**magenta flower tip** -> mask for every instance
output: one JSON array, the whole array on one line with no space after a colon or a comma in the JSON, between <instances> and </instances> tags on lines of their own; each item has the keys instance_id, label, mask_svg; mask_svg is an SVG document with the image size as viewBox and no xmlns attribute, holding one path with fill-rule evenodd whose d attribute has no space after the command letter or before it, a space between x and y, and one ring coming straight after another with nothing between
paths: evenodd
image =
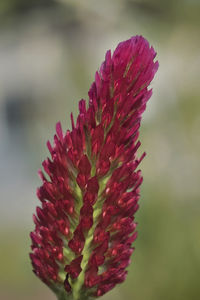
<instances>
[{"instance_id":1,"label":"magenta flower tip","mask_svg":"<svg viewBox=\"0 0 200 300\"><path fill-rule=\"evenodd\" d=\"M134 216L138 209L139 189L142 182L141 171L137 169L145 153L139 159L136 152L140 146L138 139L141 117L146 107L146 104L152 93L148 88L158 68L158 62L153 61L156 55L154 50L142 36L136 36L119 44L112 55L110 50L106 54L105 60L96 75L89 91L89 103L87 107L84 99L79 102L79 114L75 123L71 113L72 130L64 133L59 122L57 124L53 147L48 140L47 144L51 157L45 160L42 165L47 177L39 170L39 175L43 183L37 191L37 195L42 205L36 208L36 214L32 216L35 224L35 230L30 234L32 242L32 251L30 255L34 273L56 293L59 299L87 299L100 296L112 289L115 285L124 281L127 274L126 269L130 262L130 258L134 249L132 245L137 236L136 227Z\"/></svg>"}]
</instances>

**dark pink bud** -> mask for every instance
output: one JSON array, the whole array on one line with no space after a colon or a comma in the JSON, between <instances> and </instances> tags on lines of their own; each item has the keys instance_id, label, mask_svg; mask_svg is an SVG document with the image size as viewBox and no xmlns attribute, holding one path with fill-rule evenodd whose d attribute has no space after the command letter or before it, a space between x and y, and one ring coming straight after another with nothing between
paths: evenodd
<instances>
[{"instance_id":1,"label":"dark pink bud","mask_svg":"<svg viewBox=\"0 0 200 300\"><path fill-rule=\"evenodd\" d=\"M81 226L79 225L76 229L74 233L74 234L73 238L69 241L68 245L71 250L77 254L80 254L82 252L84 245L85 240L83 232Z\"/></svg>"},{"instance_id":2,"label":"dark pink bud","mask_svg":"<svg viewBox=\"0 0 200 300\"><path fill-rule=\"evenodd\" d=\"M80 160L79 165L78 163L78 168L81 174L84 174L85 176L89 176L91 171L91 166L89 161L87 155L83 155L81 159Z\"/></svg>"},{"instance_id":3,"label":"dark pink bud","mask_svg":"<svg viewBox=\"0 0 200 300\"><path fill-rule=\"evenodd\" d=\"M99 189L99 184L96 176L93 177L88 181L87 186L87 192L91 193L92 194L97 194Z\"/></svg>"},{"instance_id":4,"label":"dark pink bud","mask_svg":"<svg viewBox=\"0 0 200 300\"><path fill-rule=\"evenodd\" d=\"M102 146L104 138L104 130L102 124L100 124L95 128L94 128L93 132L91 133L91 137L92 153L95 155L97 155L99 152Z\"/></svg>"},{"instance_id":5,"label":"dark pink bud","mask_svg":"<svg viewBox=\"0 0 200 300\"><path fill-rule=\"evenodd\" d=\"M77 278L81 271L80 263L81 263L83 255L82 257L82 255L77 258L73 260L72 261L70 264L71 265L66 265L65 268L65 270L73 279Z\"/></svg>"},{"instance_id":6,"label":"dark pink bud","mask_svg":"<svg viewBox=\"0 0 200 300\"><path fill-rule=\"evenodd\" d=\"M70 293L71 291L71 286L70 286L68 278L69 278L69 273L67 273L66 277L63 283L64 287L66 291L66 292Z\"/></svg>"}]
</instances>

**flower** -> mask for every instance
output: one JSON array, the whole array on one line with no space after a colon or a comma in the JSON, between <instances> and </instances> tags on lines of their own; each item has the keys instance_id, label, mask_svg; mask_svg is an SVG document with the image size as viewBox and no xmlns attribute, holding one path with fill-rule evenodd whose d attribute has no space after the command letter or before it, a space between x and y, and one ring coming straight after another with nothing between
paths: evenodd
<instances>
[{"instance_id":1,"label":"flower","mask_svg":"<svg viewBox=\"0 0 200 300\"><path fill-rule=\"evenodd\" d=\"M96 75L89 91L89 104L87 108L85 99L79 102L79 114L75 125L72 114L72 130L64 133L59 122L56 126L56 133L53 146L47 142L51 157L43 162L43 167L48 177L41 171L38 172L44 184L37 190L37 195L41 202L41 207L36 207L36 213L33 217L36 229L31 233L32 245L31 259L34 273L56 293L59 299L87 299L103 295L117 284L125 280L131 255L134 250L132 244L137 237L136 226L134 215L138 209L139 187L142 182L141 171L136 169L145 155L145 152L139 159L136 154L140 144L138 140L141 117L146 107L146 104L153 91L147 89L158 67L158 62L153 62L156 55L154 50L142 36L136 36L119 44L112 55L110 50L106 54L105 60Z\"/></svg>"}]
</instances>

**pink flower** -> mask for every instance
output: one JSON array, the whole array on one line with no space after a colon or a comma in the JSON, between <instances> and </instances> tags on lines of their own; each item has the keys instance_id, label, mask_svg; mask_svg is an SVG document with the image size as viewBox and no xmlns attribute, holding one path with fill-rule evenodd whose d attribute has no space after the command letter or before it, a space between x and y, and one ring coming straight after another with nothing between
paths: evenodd
<instances>
[{"instance_id":1,"label":"pink flower","mask_svg":"<svg viewBox=\"0 0 200 300\"><path fill-rule=\"evenodd\" d=\"M112 55L110 50L106 54L105 60L102 64L89 91L89 103L88 108L84 99L79 102L79 114L75 125L72 114L72 130L63 133L59 122L56 126L56 133L53 147L48 141L47 145L52 157L43 162L43 167L48 176L47 177L40 171L39 173L43 183L36 193L41 202L41 207L37 207L34 217L35 229L31 234L32 244L32 251L30 255L34 273L57 294L59 299L83 299L102 295L113 288L117 284L125 280L127 273L126 269L130 262L130 258L134 249L132 245L137 236L134 215L138 209L139 187L142 182L141 171L137 169L145 154L138 158L137 153L140 144L138 140L141 117L146 107L146 104L153 91L147 89L158 67L158 62L153 62L156 55L154 50L142 36L136 36L119 44Z\"/></svg>"}]
</instances>

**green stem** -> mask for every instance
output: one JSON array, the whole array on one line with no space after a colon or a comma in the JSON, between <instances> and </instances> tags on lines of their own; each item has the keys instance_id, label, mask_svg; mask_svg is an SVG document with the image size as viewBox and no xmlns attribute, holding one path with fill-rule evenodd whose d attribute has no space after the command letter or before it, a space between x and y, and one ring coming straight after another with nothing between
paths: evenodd
<instances>
[{"instance_id":1,"label":"green stem","mask_svg":"<svg viewBox=\"0 0 200 300\"><path fill-rule=\"evenodd\" d=\"M88 261L91 254L91 246L93 239L95 229L98 223L99 218L102 212L103 201L102 197L102 193L104 190L108 181L110 176L108 176L108 177L100 181L99 186L99 190L97 202L95 203L93 213L93 225L88 232L83 251L82 250L83 255L83 259L81 265L82 270L76 281L74 283L72 287L74 300L84 300L81 297L80 292L82 288L84 281L85 272L87 268L88 264Z\"/></svg>"}]
</instances>

